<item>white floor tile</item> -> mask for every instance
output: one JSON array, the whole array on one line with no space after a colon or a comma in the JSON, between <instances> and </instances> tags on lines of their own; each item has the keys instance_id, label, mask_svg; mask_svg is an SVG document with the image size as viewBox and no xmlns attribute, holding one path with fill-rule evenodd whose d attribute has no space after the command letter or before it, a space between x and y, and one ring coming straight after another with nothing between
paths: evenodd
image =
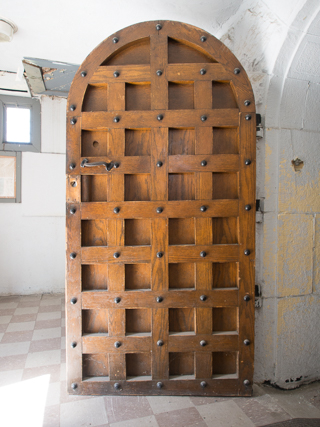
<instances>
[{"instance_id":1,"label":"white floor tile","mask_svg":"<svg viewBox=\"0 0 320 427\"><path fill-rule=\"evenodd\" d=\"M61 358L61 350L49 350L51 351L37 352L33 353L29 353L27 357L25 368L32 368L40 366L46 366L60 364Z\"/></svg>"},{"instance_id":2,"label":"white floor tile","mask_svg":"<svg viewBox=\"0 0 320 427\"><path fill-rule=\"evenodd\" d=\"M219 402L211 404L197 406L197 409L204 420L209 427L254 427L254 425L251 421L237 405L233 400L227 401Z\"/></svg>"},{"instance_id":3,"label":"white floor tile","mask_svg":"<svg viewBox=\"0 0 320 427\"><path fill-rule=\"evenodd\" d=\"M100 426L108 422L103 397L98 397L94 399L86 399L68 403L61 404L60 409L60 427L91 426L89 427Z\"/></svg>"},{"instance_id":4,"label":"white floor tile","mask_svg":"<svg viewBox=\"0 0 320 427\"><path fill-rule=\"evenodd\" d=\"M61 327L56 327L58 328L51 328L35 330L34 331L32 339L33 341L38 340L50 339L55 338L60 338L61 336Z\"/></svg>"},{"instance_id":5,"label":"white floor tile","mask_svg":"<svg viewBox=\"0 0 320 427\"><path fill-rule=\"evenodd\" d=\"M32 321L30 322L12 323L9 324L7 329L6 332L15 332L33 330L36 322Z\"/></svg>"},{"instance_id":6,"label":"white floor tile","mask_svg":"<svg viewBox=\"0 0 320 427\"><path fill-rule=\"evenodd\" d=\"M171 396L148 396L147 398L150 405L154 413L157 414L170 411L182 409L192 407L194 406L189 397Z\"/></svg>"},{"instance_id":7,"label":"white floor tile","mask_svg":"<svg viewBox=\"0 0 320 427\"><path fill-rule=\"evenodd\" d=\"M15 355L27 354L29 350L30 344L30 342L19 342L17 343L0 344L0 357L14 356Z\"/></svg>"}]
</instances>

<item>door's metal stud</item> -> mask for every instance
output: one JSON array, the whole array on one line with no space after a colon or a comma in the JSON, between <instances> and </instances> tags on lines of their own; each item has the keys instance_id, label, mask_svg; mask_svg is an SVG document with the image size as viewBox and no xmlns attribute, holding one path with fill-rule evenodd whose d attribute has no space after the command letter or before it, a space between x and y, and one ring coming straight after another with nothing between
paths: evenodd
<instances>
[{"instance_id":1,"label":"door's metal stud","mask_svg":"<svg viewBox=\"0 0 320 427\"><path fill-rule=\"evenodd\" d=\"M74 116L73 119L72 117L70 121L71 125L75 125L77 122L77 120Z\"/></svg>"},{"instance_id":2,"label":"door's metal stud","mask_svg":"<svg viewBox=\"0 0 320 427\"><path fill-rule=\"evenodd\" d=\"M158 303L161 303L163 301L163 297L162 296L158 296L156 299L157 304Z\"/></svg>"},{"instance_id":3,"label":"door's metal stud","mask_svg":"<svg viewBox=\"0 0 320 427\"><path fill-rule=\"evenodd\" d=\"M159 121L162 121L164 116L161 114L160 113L157 117L158 122Z\"/></svg>"},{"instance_id":4,"label":"door's metal stud","mask_svg":"<svg viewBox=\"0 0 320 427\"><path fill-rule=\"evenodd\" d=\"M121 342L120 341L116 341L114 344L115 348L119 348L121 346Z\"/></svg>"},{"instance_id":5,"label":"door's metal stud","mask_svg":"<svg viewBox=\"0 0 320 427\"><path fill-rule=\"evenodd\" d=\"M205 381L201 381L200 385L203 389L204 388L207 386L207 382Z\"/></svg>"},{"instance_id":6,"label":"door's metal stud","mask_svg":"<svg viewBox=\"0 0 320 427\"><path fill-rule=\"evenodd\" d=\"M114 44L118 43L119 39L118 37L114 37L112 40Z\"/></svg>"},{"instance_id":7,"label":"door's metal stud","mask_svg":"<svg viewBox=\"0 0 320 427\"><path fill-rule=\"evenodd\" d=\"M71 348L76 348L77 344L76 342L72 342L71 344Z\"/></svg>"},{"instance_id":8,"label":"door's metal stud","mask_svg":"<svg viewBox=\"0 0 320 427\"><path fill-rule=\"evenodd\" d=\"M162 29L162 25L161 24L157 24L156 26L156 30L159 31Z\"/></svg>"},{"instance_id":9,"label":"door's metal stud","mask_svg":"<svg viewBox=\"0 0 320 427\"><path fill-rule=\"evenodd\" d=\"M116 70L113 74L114 77L116 78L120 76L120 73L117 71Z\"/></svg>"},{"instance_id":10,"label":"door's metal stud","mask_svg":"<svg viewBox=\"0 0 320 427\"><path fill-rule=\"evenodd\" d=\"M162 70L157 70L156 72L157 76L161 76L163 74Z\"/></svg>"},{"instance_id":11,"label":"door's metal stud","mask_svg":"<svg viewBox=\"0 0 320 427\"><path fill-rule=\"evenodd\" d=\"M115 252L113 255L114 258L119 258L120 257L120 253L119 252Z\"/></svg>"},{"instance_id":12,"label":"door's metal stud","mask_svg":"<svg viewBox=\"0 0 320 427\"><path fill-rule=\"evenodd\" d=\"M250 296L249 295L245 295L244 297L244 301L248 302L249 300L250 302Z\"/></svg>"},{"instance_id":13,"label":"door's metal stud","mask_svg":"<svg viewBox=\"0 0 320 427\"><path fill-rule=\"evenodd\" d=\"M245 165L250 165L251 164L251 160L250 159L246 159L245 161Z\"/></svg>"},{"instance_id":14,"label":"door's metal stud","mask_svg":"<svg viewBox=\"0 0 320 427\"><path fill-rule=\"evenodd\" d=\"M201 295L200 298L201 301L206 301L207 300L207 296L205 295Z\"/></svg>"},{"instance_id":15,"label":"door's metal stud","mask_svg":"<svg viewBox=\"0 0 320 427\"><path fill-rule=\"evenodd\" d=\"M121 298L120 297L116 297L114 300L115 303L117 304L121 302Z\"/></svg>"},{"instance_id":16,"label":"door's metal stud","mask_svg":"<svg viewBox=\"0 0 320 427\"><path fill-rule=\"evenodd\" d=\"M70 255L70 257L73 261L76 257L78 255L74 252L73 251Z\"/></svg>"},{"instance_id":17,"label":"door's metal stud","mask_svg":"<svg viewBox=\"0 0 320 427\"><path fill-rule=\"evenodd\" d=\"M160 347L164 345L164 341L162 340L158 340L157 342L157 346L161 346Z\"/></svg>"},{"instance_id":18,"label":"door's metal stud","mask_svg":"<svg viewBox=\"0 0 320 427\"><path fill-rule=\"evenodd\" d=\"M248 121L250 121L252 117L249 113L248 115L245 116L245 119Z\"/></svg>"},{"instance_id":19,"label":"door's metal stud","mask_svg":"<svg viewBox=\"0 0 320 427\"><path fill-rule=\"evenodd\" d=\"M115 169L119 168L120 164L117 162L114 163L114 167Z\"/></svg>"},{"instance_id":20,"label":"door's metal stud","mask_svg":"<svg viewBox=\"0 0 320 427\"><path fill-rule=\"evenodd\" d=\"M70 107L70 111L75 111L76 107L73 103Z\"/></svg>"},{"instance_id":21,"label":"door's metal stud","mask_svg":"<svg viewBox=\"0 0 320 427\"><path fill-rule=\"evenodd\" d=\"M201 42L205 42L207 39L207 37L205 36L201 36L200 39Z\"/></svg>"},{"instance_id":22,"label":"door's metal stud","mask_svg":"<svg viewBox=\"0 0 320 427\"><path fill-rule=\"evenodd\" d=\"M206 115L202 115L201 117L201 121L203 121L203 122L207 120L207 116Z\"/></svg>"},{"instance_id":23,"label":"door's metal stud","mask_svg":"<svg viewBox=\"0 0 320 427\"><path fill-rule=\"evenodd\" d=\"M249 386L250 385L250 381L247 379L246 378L243 382L243 383L245 386Z\"/></svg>"},{"instance_id":24,"label":"door's metal stud","mask_svg":"<svg viewBox=\"0 0 320 427\"><path fill-rule=\"evenodd\" d=\"M114 389L117 390L121 390L121 386L120 383L115 383L114 385Z\"/></svg>"},{"instance_id":25,"label":"door's metal stud","mask_svg":"<svg viewBox=\"0 0 320 427\"><path fill-rule=\"evenodd\" d=\"M201 251L200 254L201 257L206 257L207 253L205 251Z\"/></svg>"},{"instance_id":26,"label":"door's metal stud","mask_svg":"<svg viewBox=\"0 0 320 427\"><path fill-rule=\"evenodd\" d=\"M236 74L236 75L240 73L241 70L239 68L235 68L234 70L234 74Z\"/></svg>"},{"instance_id":27,"label":"door's metal stud","mask_svg":"<svg viewBox=\"0 0 320 427\"><path fill-rule=\"evenodd\" d=\"M86 77L87 76L87 72L86 71L82 71L81 73L81 77Z\"/></svg>"},{"instance_id":28,"label":"door's metal stud","mask_svg":"<svg viewBox=\"0 0 320 427\"><path fill-rule=\"evenodd\" d=\"M245 205L245 209L246 211L250 211L251 209L251 205L247 204L249 205Z\"/></svg>"},{"instance_id":29,"label":"door's metal stud","mask_svg":"<svg viewBox=\"0 0 320 427\"><path fill-rule=\"evenodd\" d=\"M162 207L158 207L156 210L157 213L162 213L163 212L163 208Z\"/></svg>"},{"instance_id":30,"label":"door's metal stud","mask_svg":"<svg viewBox=\"0 0 320 427\"><path fill-rule=\"evenodd\" d=\"M78 386L77 383L72 383L71 386L72 389L75 390L76 390Z\"/></svg>"},{"instance_id":31,"label":"door's metal stud","mask_svg":"<svg viewBox=\"0 0 320 427\"><path fill-rule=\"evenodd\" d=\"M206 160L202 160L204 161L201 161L201 166L205 167L207 165L207 161Z\"/></svg>"},{"instance_id":32,"label":"door's metal stud","mask_svg":"<svg viewBox=\"0 0 320 427\"><path fill-rule=\"evenodd\" d=\"M113 211L116 215L117 214L120 212L120 208L119 207L115 207Z\"/></svg>"},{"instance_id":33,"label":"door's metal stud","mask_svg":"<svg viewBox=\"0 0 320 427\"><path fill-rule=\"evenodd\" d=\"M161 389L163 387L163 383L161 382L157 382L157 385L156 385L158 389Z\"/></svg>"},{"instance_id":34,"label":"door's metal stud","mask_svg":"<svg viewBox=\"0 0 320 427\"><path fill-rule=\"evenodd\" d=\"M200 207L200 211L203 212L205 212L207 209L207 207L203 205L203 206Z\"/></svg>"},{"instance_id":35,"label":"door's metal stud","mask_svg":"<svg viewBox=\"0 0 320 427\"><path fill-rule=\"evenodd\" d=\"M247 249L244 251L244 255L249 256L251 252L249 251L251 250Z\"/></svg>"},{"instance_id":36,"label":"door's metal stud","mask_svg":"<svg viewBox=\"0 0 320 427\"><path fill-rule=\"evenodd\" d=\"M157 252L157 258L162 258L163 256L163 252Z\"/></svg>"},{"instance_id":37,"label":"door's metal stud","mask_svg":"<svg viewBox=\"0 0 320 427\"><path fill-rule=\"evenodd\" d=\"M70 214L74 215L76 213L76 209L75 208L71 208L70 210Z\"/></svg>"},{"instance_id":38,"label":"door's metal stud","mask_svg":"<svg viewBox=\"0 0 320 427\"><path fill-rule=\"evenodd\" d=\"M201 340L200 342L200 346L206 346L207 344L208 343L204 340Z\"/></svg>"},{"instance_id":39,"label":"door's metal stud","mask_svg":"<svg viewBox=\"0 0 320 427\"><path fill-rule=\"evenodd\" d=\"M249 339L245 339L243 343L245 343L243 344L247 346L250 345L250 340Z\"/></svg>"},{"instance_id":40,"label":"door's metal stud","mask_svg":"<svg viewBox=\"0 0 320 427\"><path fill-rule=\"evenodd\" d=\"M120 117L116 116L117 117L114 117L113 121L114 123L118 123L120 121Z\"/></svg>"},{"instance_id":41,"label":"door's metal stud","mask_svg":"<svg viewBox=\"0 0 320 427\"><path fill-rule=\"evenodd\" d=\"M162 161L158 161L156 164L157 167L162 167L163 163Z\"/></svg>"},{"instance_id":42,"label":"door's metal stud","mask_svg":"<svg viewBox=\"0 0 320 427\"><path fill-rule=\"evenodd\" d=\"M206 71L203 67L200 71L200 72L201 75L205 75L206 73Z\"/></svg>"},{"instance_id":43,"label":"door's metal stud","mask_svg":"<svg viewBox=\"0 0 320 427\"><path fill-rule=\"evenodd\" d=\"M245 106L249 106L251 104L250 100L245 100L244 103Z\"/></svg>"},{"instance_id":44,"label":"door's metal stud","mask_svg":"<svg viewBox=\"0 0 320 427\"><path fill-rule=\"evenodd\" d=\"M71 170L74 170L76 166L75 163L71 163L69 166L70 171Z\"/></svg>"},{"instance_id":45,"label":"door's metal stud","mask_svg":"<svg viewBox=\"0 0 320 427\"><path fill-rule=\"evenodd\" d=\"M76 187L77 186L77 182L75 181L71 181L70 184L72 187Z\"/></svg>"},{"instance_id":46,"label":"door's metal stud","mask_svg":"<svg viewBox=\"0 0 320 427\"><path fill-rule=\"evenodd\" d=\"M77 298L73 297L74 298L71 298L70 302L73 306L74 305L77 303Z\"/></svg>"}]
</instances>

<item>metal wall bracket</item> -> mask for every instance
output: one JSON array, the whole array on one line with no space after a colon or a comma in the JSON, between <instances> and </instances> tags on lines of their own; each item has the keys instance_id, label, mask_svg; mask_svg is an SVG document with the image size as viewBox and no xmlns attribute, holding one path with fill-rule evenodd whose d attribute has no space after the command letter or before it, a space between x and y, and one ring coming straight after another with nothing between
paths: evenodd
<instances>
[{"instance_id":1,"label":"metal wall bracket","mask_svg":"<svg viewBox=\"0 0 320 427\"><path fill-rule=\"evenodd\" d=\"M262 139L263 137L263 130L262 119L261 114L256 114L256 139Z\"/></svg>"},{"instance_id":2,"label":"metal wall bracket","mask_svg":"<svg viewBox=\"0 0 320 427\"><path fill-rule=\"evenodd\" d=\"M255 308L260 308L262 307L262 303L261 292L260 286L259 284L255 284Z\"/></svg>"}]
</instances>

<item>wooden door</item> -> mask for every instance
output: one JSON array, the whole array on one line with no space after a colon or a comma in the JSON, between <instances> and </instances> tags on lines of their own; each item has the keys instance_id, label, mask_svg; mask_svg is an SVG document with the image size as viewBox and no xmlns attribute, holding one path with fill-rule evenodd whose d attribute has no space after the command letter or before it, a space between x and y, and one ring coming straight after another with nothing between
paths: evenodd
<instances>
[{"instance_id":1,"label":"wooden door","mask_svg":"<svg viewBox=\"0 0 320 427\"><path fill-rule=\"evenodd\" d=\"M135 25L118 32L101 43L81 65L73 81L68 99L67 128L67 281L66 297L67 317L67 380L69 392L74 394L159 395L250 395L252 391L254 322L255 152L255 107L253 93L244 69L230 51L213 36L195 27L171 21L158 21Z\"/></svg>"}]
</instances>

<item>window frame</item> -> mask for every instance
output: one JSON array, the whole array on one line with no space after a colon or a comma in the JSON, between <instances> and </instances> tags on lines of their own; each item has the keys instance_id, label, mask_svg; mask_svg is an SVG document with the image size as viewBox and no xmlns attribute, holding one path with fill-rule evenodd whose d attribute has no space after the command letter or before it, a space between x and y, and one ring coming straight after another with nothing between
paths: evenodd
<instances>
[{"instance_id":1,"label":"window frame","mask_svg":"<svg viewBox=\"0 0 320 427\"><path fill-rule=\"evenodd\" d=\"M22 154L21 152L1 151L0 152L0 156L16 157L16 168L15 172L16 176L16 191L15 198L6 198L0 197L0 203L21 203L21 160Z\"/></svg>"},{"instance_id":2,"label":"window frame","mask_svg":"<svg viewBox=\"0 0 320 427\"><path fill-rule=\"evenodd\" d=\"M4 95L0 95L0 129L1 137L0 152L6 151L9 152L40 152L41 146L41 112L40 101L37 99L25 97L21 97ZM30 143L23 143L5 142L5 136L6 125L5 120L5 111L6 107L15 107L30 108Z\"/></svg>"}]
</instances>

